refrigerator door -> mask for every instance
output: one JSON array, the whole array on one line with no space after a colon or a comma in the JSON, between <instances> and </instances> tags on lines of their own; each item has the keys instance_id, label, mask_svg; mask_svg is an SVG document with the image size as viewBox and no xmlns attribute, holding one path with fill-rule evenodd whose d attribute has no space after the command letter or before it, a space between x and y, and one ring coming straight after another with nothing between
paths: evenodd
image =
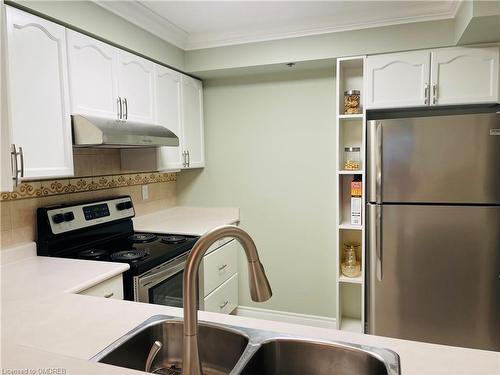
<instances>
[{"instance_id":1,"label":"refrigerator door","mask_svg":"<svg viewBox=\"0 0 500 375\"><path fill-rule=\"evenodd\" d=\"M500 113L485 113L478 114L422 117L384 120L373 120L368 122L367 143L368 173L368 202L387 202L500 204Z\"/></svg>"},{"instance_id":2,"label":"refrigerator door","mask_svg":"<svg viewBox=\"0 0 500 375\"><path fill-rule=\"evenodd\" d=\"M368 204L367 210L368 226L367 244L369 252L367 303L367 333L405 339L490 350L500 351L500 207L490 206L446 206L388 205L380 206Z\"/></svg>"}]
</instances>

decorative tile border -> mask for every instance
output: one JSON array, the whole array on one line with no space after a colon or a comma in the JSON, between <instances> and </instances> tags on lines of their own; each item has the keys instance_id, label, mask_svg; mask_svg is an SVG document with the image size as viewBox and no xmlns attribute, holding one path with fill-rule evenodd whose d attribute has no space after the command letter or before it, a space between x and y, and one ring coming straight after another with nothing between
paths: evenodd
<instances>
[{"instance_id":1,"label":"decorative tile border","mask_svg":"<svg viewBox=\"0 0 500 375\"><path fill-rule=\"evenodd\" d=\"M77 178L41 181L23 182L12 192L1 192L0 197L0 201L6 201L30 198L44 197L69 193L76 193L93 191L121 187L155 183L176 181L176 173L135 173L133 174L128 174Z\"/></svg>"}]
</instances>

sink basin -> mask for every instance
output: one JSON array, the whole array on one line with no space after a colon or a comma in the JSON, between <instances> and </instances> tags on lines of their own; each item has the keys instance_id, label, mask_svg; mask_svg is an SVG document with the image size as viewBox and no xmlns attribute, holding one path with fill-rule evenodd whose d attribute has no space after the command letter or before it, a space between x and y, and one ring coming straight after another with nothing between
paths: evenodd
<instances>
[{"instance_id":1,"label":"sink basin","mask_svg":"<svg viewBox=\"0 0 500 375\"><path fill-rule=\"evenodd\" d=\"M183 321L160 319L153 317L119 340L110 347L98 355L97 361L108 364L144 371L147 358L153 343L157 340L162 343L162 347L156 356L151 367L151 372L158 374L180 374L182 361ZM234 330L216 326L199 324L199 348L204 374L209 375L229 374L242 355L249 341L245 335Z\"/></svg>"},{"instance_id":2,"label":"sink basin","mask_svg":"<svg viewBox=\"0 0 500 375\"><path fill-rule=\"evenodd\" d=\"M391 350L360 345L328 341L316 341L312 339L281 334L268 331L214 324L199 323L199 349L204 375L220 375L224 374L237 375L328 375L332 374L361 375L367 374L376 375L400 375L399 356ZM150 318L96 355L92 360L117 366L144 371L149 353L155 341L160 341L162 346L152 362L151 371L156 374L180 375L182 362L183 332L183 322L176 318L163 315L158 315Z\"/></svg>"},{"instance_id":3,"label":"sink basin","mask_svg":"<svg viewBox=\"0 0 500 375\"><path fill-rule=\"evenodd\" d=\"M305 374L312 375L345 374L353 375L362 374L384 375L389 374L382 359L361 349L348 346L292 339L276 339L263 344L250 359L242 371L240 375L301 375Z\"/></svg>"}]
</instances>

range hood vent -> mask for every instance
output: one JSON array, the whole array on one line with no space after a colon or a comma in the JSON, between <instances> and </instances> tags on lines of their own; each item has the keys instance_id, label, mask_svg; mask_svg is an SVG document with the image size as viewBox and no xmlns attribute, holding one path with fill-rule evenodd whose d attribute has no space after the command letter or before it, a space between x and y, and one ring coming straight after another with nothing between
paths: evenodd
<instances>
[{"instance_id":1,"label":"range hood vent","mask_svg":"<svg viewBox=\"0 0 500 375\"><path fill-rule=\"evenodd\" d=\"M142 147L179 146L179 139L173 132L162 126L146 124L136 122L115 120L90 116L76 115L72 115L73 145L77 147L127 148Z\"/></svg>"}]
</instances>

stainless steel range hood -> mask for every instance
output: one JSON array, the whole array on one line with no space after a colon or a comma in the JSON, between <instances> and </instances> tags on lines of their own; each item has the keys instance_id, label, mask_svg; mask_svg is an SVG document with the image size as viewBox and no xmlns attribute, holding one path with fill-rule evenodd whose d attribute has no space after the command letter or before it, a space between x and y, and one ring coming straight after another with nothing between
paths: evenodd
<instances>
[{"instance_id":1,"label":"stainless steel range hood","mask_svg":"<svg viewBox=\"0 0 500 375\"><path fill-rule=\"evenodd\" d=\"M136 122L115 120L90 116L76 115L72 115L73 145L77 147L127 148L140 147L179 146L179 139L174 133L163 126L144 124Z\"/></svg>"}]
</instances>

